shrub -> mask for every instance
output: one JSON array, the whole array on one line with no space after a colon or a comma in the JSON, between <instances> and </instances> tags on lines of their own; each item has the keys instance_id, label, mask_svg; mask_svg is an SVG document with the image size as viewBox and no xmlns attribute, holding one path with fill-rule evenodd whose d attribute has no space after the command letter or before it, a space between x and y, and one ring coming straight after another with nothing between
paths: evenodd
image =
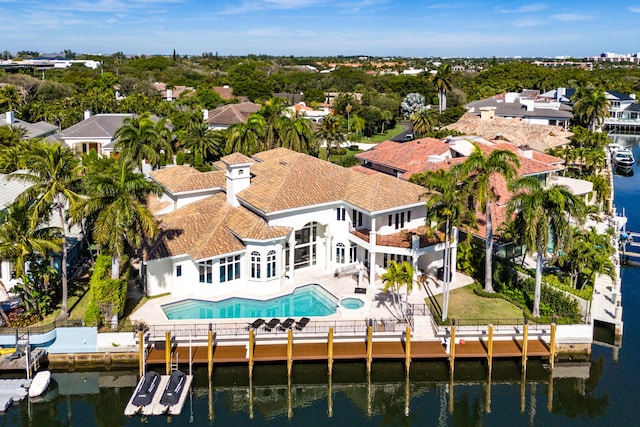
<instances>
[{"instance_id":1,"label":"shrub","mask_svg":"<svg viewBox=\"0 0 640 427\"><path fill-rule=\"evenodd\" d=\"M109 318L113 316L122 314L125 305L127 289L127 280L129 271L128 264L128 259L125 257L120 261L123 266L120 279L111 279L111 257L107 255L100 255L96 260L93 273L90 280L91 301L85 317L85 322L98 326L102 324L101 320Z\"/></svg>"},{"instance_id":2,"label":"shrub","mask_svg":"<svg viewBox=\"0 0 640 427\"><path fill-rule=\"evenodd\" d=\"M176 155L176 164L179 165L184 165L186 158L185 160L186 153L185 153L182 151L178 151Z\"/></svg>"}]
</instances>

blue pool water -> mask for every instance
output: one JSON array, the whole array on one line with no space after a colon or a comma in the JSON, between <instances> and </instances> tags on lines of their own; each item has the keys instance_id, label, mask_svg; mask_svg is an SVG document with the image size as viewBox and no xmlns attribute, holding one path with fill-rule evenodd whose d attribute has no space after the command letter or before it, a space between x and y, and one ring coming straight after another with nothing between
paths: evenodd
<instances>
[{"instance_id":1,"label":"blue pool water","mask_svg":"<svg viewBox=\"0 0 640 427\"><path fill-rule=\"evenodd\" d=\"M309 284L297 288L290 294L267 300L259 300L234 297L219 301L209 301L194 299L189 299L161 306L168 320L201 319L228 319L266 317L324 316L335 314L339 299L318 284Z\"/></svg>"},{"instance_id":2,"label":"blue pool water","mask_svg":"<svg viewBox=\"0 0 640 427\"><path fill-rule=\"evenodd\" d=\"M354 298L350 297L351 298L345 298L340 302L341 306L347 309L358 309L363 307L364 306L364 302L362 300L358 298Z\"/></svg>"}]
</instances>

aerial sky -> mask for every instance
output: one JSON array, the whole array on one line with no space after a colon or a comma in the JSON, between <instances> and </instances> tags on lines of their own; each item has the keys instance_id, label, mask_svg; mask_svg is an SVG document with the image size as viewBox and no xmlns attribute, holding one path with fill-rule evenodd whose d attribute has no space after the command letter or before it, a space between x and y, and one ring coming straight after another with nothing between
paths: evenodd
<instances>
[{"instance_id":1,"label":"aerial sky","mask_svg":"<svg viewBox=\"0 0 640 427\"><path fill-rule=\"evenodd\" d=\"M175 50L181 56L209 52L225 55L259 54L305 56L346 55L440 57L521 57L594 56L604 52L633 53L640 51L640 2L579 0L517 1L370 0L0 0L0 50L15 53L20 50L54 53L67 49L79 53L171 54Z\"/></svg>"}]
</instances>

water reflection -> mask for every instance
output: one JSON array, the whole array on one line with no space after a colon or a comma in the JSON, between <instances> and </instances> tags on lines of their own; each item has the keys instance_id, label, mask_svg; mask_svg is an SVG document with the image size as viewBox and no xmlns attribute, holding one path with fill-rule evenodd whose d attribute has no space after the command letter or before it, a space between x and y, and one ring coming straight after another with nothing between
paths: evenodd
<instances>
[{"instance_id":1,"label":"water reflection","mask_svg":"<svg viewBox=\"0 0 640 427\"><path fill-rule=\"evenodd\" d=\"M557 415L573 418L593 418L604 413L609 403L608 394L598 395L596 389L602 375L604 360L600 358L592 362L560 363L551 373L541 361L529 361L525 376L521 371L519 361L495 363L490 378L484 363L463 361L457 364L455 379L451 380L446 363L412 363L410 381L405 377L402 363L375 363L371 377L367 376L363 364L340 363L334 366L334 374L330 379L326 373L326 365L302 364L294 367L291 381L286 378L286 366L256 366L253 381L249 381L247 367L217 367L210 382L205 369L196 370L192 391L181 415L172 417L127 418L122 413L136 383L135 371L109 372L54 373L55 386L41 403L24 401L9 410L3 418L2 425L17 426L115 426L140 424L163 425L170 421L174 425L306 425L386 425L390 426L435 425L473 426L482 425L544 424Z\"/></svg>"}]
</instances>

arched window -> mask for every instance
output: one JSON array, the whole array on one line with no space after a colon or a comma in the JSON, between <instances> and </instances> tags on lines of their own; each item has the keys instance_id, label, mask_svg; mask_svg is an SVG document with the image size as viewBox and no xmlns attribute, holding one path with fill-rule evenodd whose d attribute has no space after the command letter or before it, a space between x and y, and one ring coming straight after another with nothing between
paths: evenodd
<instances>
[{"instance_id":1,"label":"arched window","mask_svg":"<svg viewBox=\"0 0 640 427\"><path fill-rule=\"evenodd\" d=\"M272 250L268 252L267 257L267 278L271 278L276 277L277 273L276 272L276 250Z\"/></svg>"},{"instance_id":2,"label":"arched window","mask_svg":"<svg viewBox=\"0 0 640 427\"><path fill-rule=\"evenodd\" d=\"M254 250L251 254L250 262L251 274L251 278L254 279L260 279L261 277L261 256L259 252L255 251Z\"/></svg>"},{"instance_id":3,"label":"arched window","mask_svg":"<svg viewBox=\"0 0 640 427\"><path fill-rule=\"evenodd\" d=\"M345 262L345 245L342 243L338 243L336 246L336 263L340 264L344 264Z\"/></svg>"}]
</instances>

